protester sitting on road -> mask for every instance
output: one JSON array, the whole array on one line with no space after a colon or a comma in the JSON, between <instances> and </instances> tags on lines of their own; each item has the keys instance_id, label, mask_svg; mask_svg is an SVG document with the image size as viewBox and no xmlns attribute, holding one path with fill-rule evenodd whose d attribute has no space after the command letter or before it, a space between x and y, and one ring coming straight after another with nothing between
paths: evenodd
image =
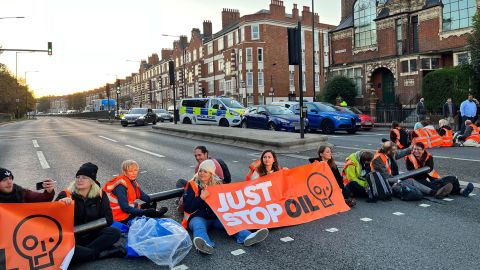
<instances>
[{"instance_id":1,"label":"protester sitting on road","mask_svg":"<svg viewBox=\"0 0 480 270\"><path fill-rule=\"evenodd\" d=\"M353 197L361 197L365 198L368 197L368 184L366 179L367 175L370 171L370 163L374 156L372 152L366 151L357 151L346 158L346 162L343 169L342 174L344 181L348 183L346 188L351 191Z\"/></svg>"},{"instance_id":2,"label":"protester sitting on road","mask_svg":"<svg viewBox=\"0 0 480 270\"><path fill-rule=\"evenodd\" d=\"M433 156L425 150L425 146L421 143L416 143L412 149L412 153L405 158L406 162L406 167L408 171L414 170L425 167L429 167L430 171L427 173L419 174L412 177L419 182L434 189L442 187L448 183L451 183L452 187L451 194L462 195L467 197L472 192L474 187L472 183L468 183L465 188L461 188L457 177L453 176L448 176L441 178L437 171L434 168L434 163Z\"/></svg>"},{"instance_id":3,"label":"protester sitting on road","mask_svg":"<svg viewBox=\"0 0 480 270\"><path fill-rule=\"evenodd\" d=\"M390 136L390 140L396 144L399 150L407 147L409 146L409 139L408 132L401 128L400 124L396 121L393 121L391 127Z\"/></svg>"},{"instance_id":4,"label":"protester sitting on road","mask_svg":"<svg viewBox=\"0 0 480 270\"><path fill-rule=\"evenodd\" d=\"M424 127L421 122L416 122L414 125L414 130L416 130Z\"/></svg>"},{"instance_id":5,"label":"protester sitting on road","mask_svg":"<svg viewBox=\"0 0 480 270\"><path fill-rule=\"evenodd\" d=\"M250 165L250 171L248 175L245 177L248 179L253 180L271 173L278 171L282 168L279 164L278 159L276 153L272 150L266 150L262 152L259 162L256 162L257 165L254 170Z\"/></svg>"},{"instance_id":6,"label":"protester sitting on road","mask_svg":"<svg viewBox=\"0 0 480 270\"><path fill-rule=\"evenodd\" d=\"M193 234L193 242L196 249L201 252L207 254L212 254L215 244L209 237L207 232L209 228L224 230L222 223L204 200L210 195L207 187L222 184L221 179L215 173L216 169L213 160L205 160L200 164L198 172L187 184L186 191L183 196L185 214L182 224L185 228L189 228ZM247 246L251 246L264 240L268 235L268 229L264 228L252 233L247 230L243 230L235 234L237 243Z\"/></svg>"},{"instance_id":7,"label":"protester sitting on road","mask_svg":"<svg viewBox=\"0 0 480 270\"><path fill-rule=\"evenodd\" d=\"M149 195L143 192L136 181L139 169L139 166L137 162L132 160L127 160L122 163L122 170L121 175L113 178L105 184L104 189L108 196L114 220L121 222L126 224L129 220L137 216L158 217L162 217L169 209L165 207L161 207L158 211L156 208L156 203L151 201ZM135 201L139 199L146 203L138 205Z\"/></svg>"},{"instance_id":8,"label":"protester sitting on road","mask_svg":"<svg viewBox=\"0 0 480 270\"><path fill-rule=\"evenodd\" d=\"M471 120L466 120L465 123L465 130L463 134L461 133L456 133L455 137L458 144L459 142L460 146L479 147L480 147L480 134L478 128L479 125L480 127L480 120L477 121L476 124L477 125L473 124Z\"/></svg>"},{"instance_id":9,"label":"protester sitting on road","mask_svg":"<svg viewBox=\"0 0 480 270\"><path fill-rule=\"evenodd\" d=\"M49 202L53 200L55 193L54 191L55 181L51 179L47 179L43 182L42 186L44 190L42 193L29 190L22 187L13 183L14 178L13 173L9 170L4 168L0 168L0 203L24 203L45 202Z\"/></svg>"},{"instance_id":10,"label":"protester sitting on road","mask_svg":"<svg viewBox=\"0 0 480 270\"><path fill-rule=\"evenodd\" d=\"M76 226L100 219L105 218L107 222L107 226L110 226L113 222L112 212L108 198L104 191L102 191L100 183L96 180L98 168L95 164L89 163L85 163L79 169L76 174L76 178L64 191L60 192L56 200L63 202L68 205L74 202L74 225ZM125 257L127 251L122 247L112 247L120 239L121 235L120 231L116 228L111 227L99 228L80 235L75 235L75 251L72 260L75 263L87 262L98 259L110 257Z\"/></svg>"},{"instance_id":11,"label":"protester sitting on road","mask_svg":"<svg viewBox=\"0 0 480 270\"><path fill-rule=\"evenodd\" d=\"M384 179L388 180L391 185L395 185L398 181L392 177L399 174L398 167L396 160L400 159L410 154L413 146L409 148L397 151L396 145L390 141L386 141L382 146L375 154L373 159L371 163L371 168L372 172L379 172ZM407 179L402 181L407 181L414 186L420 190L423 194L428 195L432 195L438 198L444 197L448 195L451 191L453 187L450 183L438 189L433 189L424 185L413 179Z\"/></svg>"},{"instance_id":12,"label":"protester sitting on road","mask_svg":"<svg viewBox=\"0 0 480 270\"><path fill-rule=\"evenodd\" d=\"M442 146L446 147L450 147L454 145L453 136L453 131L451 126L449 126L449 124L448 120L444 119L440 119L439 122L439 128L437 131L440 136L442 136L443 142Z\"/></svg>"}]
</instances>

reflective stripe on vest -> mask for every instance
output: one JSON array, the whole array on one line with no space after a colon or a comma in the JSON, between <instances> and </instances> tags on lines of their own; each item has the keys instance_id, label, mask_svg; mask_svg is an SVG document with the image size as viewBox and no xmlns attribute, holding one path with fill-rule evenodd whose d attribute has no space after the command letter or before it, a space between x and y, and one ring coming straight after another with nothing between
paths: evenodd
<instances>
[{"instance_id":1,"label":"reflective stripe on vest","mask_svg":"<svg viewBox=\"0 0 480 270\"><path fill-rule=\"evenodd\" d=\"M453 146L453 131L449 129L443 128L441 128L445 131L445 135L443 136L442 137L443 142L442 145L444 147L449 147Z\"/></svg>"},{"instance_id":2,"label":"reflective stripe on vest","mask_svg":"<svg viewBox=\"0 0 480 270\"><path fill-rule=\"evenodd\" d=\"M191 185L193 192L194 190L195 197L198 197L199 195L199 188L194 179L193 179L189 181L185 187L185 190L187 190L189 185L190 187ZM182 226L186 229L188 229L188 223L190 216L194 214L196 211L192 213L189 213L184 210L184 216L182 220Z\"/></svg>"},{"instance_id":3,"label":"reflective stripe on vest","mask_svg":"<svg viewBox=\"0 0 480 270\"><path fill-rule=\"evenodd\" d=\"M387 173L391 175L392 174L390 165L388 161L388 159L386 155L382 153L376 152L374 156L370 165L371 166L371 170L372 172L375 171L373 163L374 160L380 157L382 161L386 167L387 171Z\"/></svg>"},{"instance_id":4,"label":"reflective stripe on vest","mask_svg":"<svg viewBox=\"0 0 480 270\"><path fill-rule=\"evenodd\" d=\"M431 148L435 147L439 147L443 145L443 140L441 136L440 136L436 130L432 129L425 129L425 130L428 134Z\"/></svg>"},{"instance_id":5,"label":"reflective stripe on vest","mask_svg":"<svg viewBox=\"0 0 480 270\"><path fill-rule=\"evenodd\" d=\"M122 221L127 219L130 215L122 210L118 201L118 198L113 194L113 190L119 185L123 185L127 190L127 197L129 206L135 208L140 208L140 206L135 204L135 200L140 199L140 190L138 185L136 181L133 181L135 188L132 183L126 176L121 175L111 179L110 181L106 183L104 189L110 201L110 206L112 210L113 219L116 221Z\"/></svg>"},{"instance_id":6,"label":"reflective stripe on vest","mask_svg":"<svg viewBox=\"0 0 480 270\"><path fill-rule=\"evenodd\" d=\"M472 124L469 126L473 128L472 129L471 135L465 140L473 140L479 143L480 143L480 134L476 125Z\"/></svg>"},{"instance_id":7,"label":"reflective stripe on vest","mask_svg":"<svg viewBox=\"0 0 480 270\"><path fill-rule=\"evenodd\" d=\"M428 134L423 127L419 129L413 131L416 136L413 138L412 143L413 144L420 142L421 142L424 144L425 148L430 148L430 143Z\"/></svg>"},{"instance_id":8,"label":"reflective stripe on vest","mask_svg":"<svg viewBox=\"0 0 480 270\"><path fill-rule=\"evenodd\" d=\"M395 128L390 131L393 131L396 135L396 141L393 143L397 143L396 144L399 149L403 149L404 147L400 142L400 130L396 128Z\"/></svg>"},{"instance_id":9,"label":"reflective stripe on vest","mask_svg":"<svg viewBox=\"0 0 480 270\"><path fill-rule=\"evenodd\" d=\"M253 174L257 168L260 164L260 160L256 160L250 164L249 167L249 172L246 176L245 181L250 181Z\"/></svg>"},{"instance_id":10,"label":"reflective stripe on vest","mask_svg":"<svg viewBox=\"0 0 480 270\"><path fill-rule=\"evenodd\" d=\"M404 158L409 160L413 165L415 169L419 169L419 164L417 158L412 154L411 154ZM433 169L427 174L431 177L435 179L439 179L440 177L436 170ZM426 166L426 161L430 158L432 158L431 154L427 153L427 156L425 160L422 165L422 168Z\"/></svg>"},{"instance_id":11,"label":"reflective stripe on vest","mask_svg":"<svg viewBox=\"0 0 480 270\"><path fill-rule=\"evenodd\" d=\"M346 185L350 182L349 181L346 174L346 168L351 165L354 165L353 161L349 159L347 159L343 169L342 172L343 181L344 185Z\"/></svg>"}]
</instances>

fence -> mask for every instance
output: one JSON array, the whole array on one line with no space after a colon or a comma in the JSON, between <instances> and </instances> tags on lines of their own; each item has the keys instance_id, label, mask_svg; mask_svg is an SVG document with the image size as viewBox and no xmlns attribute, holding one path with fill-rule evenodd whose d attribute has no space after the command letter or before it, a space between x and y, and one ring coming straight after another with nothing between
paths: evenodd
<instances>
[{"instance_id":1,"label":"fence","mask_svg":"<svg viewBox=\"0 0 480 270\"><path fill-rule=\"evenodd\" d=\"M11 114L4 113L0 113L0 122L4 122L11 121L13 118Z\"/></svg>"}]
</instances>

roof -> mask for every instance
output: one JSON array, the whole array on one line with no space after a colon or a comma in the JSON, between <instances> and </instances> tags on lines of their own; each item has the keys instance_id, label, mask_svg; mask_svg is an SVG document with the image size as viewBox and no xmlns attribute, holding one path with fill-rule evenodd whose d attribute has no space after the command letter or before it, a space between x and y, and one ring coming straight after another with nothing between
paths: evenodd
<instances>
[{"instance_id":1,"label":"roof","mask_svg":"<svg viewBox=\"0 0 480 270\"><path fill-rule=\"evenodd\" d=\"M442 1L440 0L426 0L426 2L424 8L428 8L440 5L442 5Z\"/></svg>"},{"instance_id":2,"label":"roof","mask_svg":"<svg viewBox=\"0 0 480 270\"><path fill-rule=\"evenodd\" d=\"M348 28L353 27L353 15L350 15L350 16L341 21L339 25L330 31L330 32L334 32L342 30Z\"/></svg>"},{"instance_id":3,"label":"roof","mask_svg":"<svg viewBox=\"0 0 480 270\"><path fill-rule=\"evenodd\" d=\"M206 37L204 36L203 42L205 43L222 36L226 33L230 32L239 26L239 22L238 21L236 22L231 24L225 28L218 32L213 34L212 37Z\"/></svg>"}]
</instances>

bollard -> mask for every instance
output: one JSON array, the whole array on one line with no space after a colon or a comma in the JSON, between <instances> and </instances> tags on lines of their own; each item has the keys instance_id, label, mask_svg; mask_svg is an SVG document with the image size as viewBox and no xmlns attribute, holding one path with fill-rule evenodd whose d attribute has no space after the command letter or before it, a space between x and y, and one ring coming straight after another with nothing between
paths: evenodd
<instances>
[{"instance_id":1,"label":"bollard","mask_svg":"<svg viewBox=\"0 0 480 270\"><path fill-rule=\"evenodd\" d=\"M78 225L74 227L74 234L78 234L83 233L90 232L90 231L105 227L107 226L107 222L105 218L101 218L84 224Z\"/></svg>"},{"instance_id":2,"label":"bollard","mask_svg":"<svg viewBox=\"0 0 480 270\"><path fill-rule=\"evenodd\" d=\"M428 173L430 171L430 167L426 166L428 167L425 167L415 170L402 173L391 178L389 178L389 181L398 180L404 180L412 177L413 176L424 173Z\"/></svg>"},{"instance_id":3,"label":"bollard","mask_svg":"<svg viewBox=\"0 0 480 270\"><path fill-rule=\"evenodd\" d=\"M151 194L149 194L151 201L154 202L170 199L182 196L184 192L184 188L176 188L178 189L169 190Z\"/></svg>"}]
</instances>

